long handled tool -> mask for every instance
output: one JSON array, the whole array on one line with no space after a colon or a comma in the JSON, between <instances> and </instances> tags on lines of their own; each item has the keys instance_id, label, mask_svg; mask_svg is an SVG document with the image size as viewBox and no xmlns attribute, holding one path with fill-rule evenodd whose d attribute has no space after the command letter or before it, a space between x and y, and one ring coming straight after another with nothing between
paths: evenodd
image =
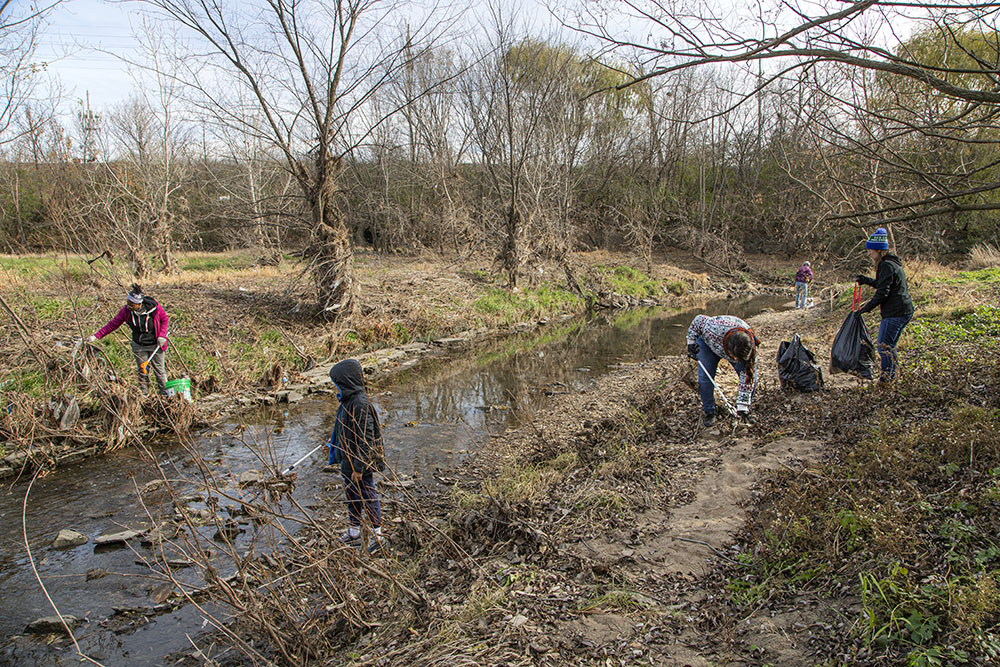
<instances>
[{"instance_id":1,"label":"long handled tool","mask_svg":"<svg viewBox=\"0 0 1000 667\"><path fill-rule=\"evenodd\" d=\"M711 382L715 389L718 393L730 414L730 415L735 417L737 413L725 396L721 389L699 359L696 361L701 369Z\"/></svg>"},{"instance_id":2,"label":"long handled tool","mask_svg":"<svg viewBox=\"0 0 1000 667\"><path fill-rule=\"evenodd\" d=\"M152 359L155 355L161 349L157 346L146 361L140 364L140 370L143 375L148 375L148 366Z\"/></svg>"},{"instance_id":3,"label":"long handled tool","mask_svg":"<svg viewBox=\"0 0 1000 667\"><path fill-rule=\"evenodd\" d=\"M282 477L289 472L312 455L321 448L327 446L326 441L309 452L297 461L285 469L280 473Z\"/></svg>"}]
</instances>

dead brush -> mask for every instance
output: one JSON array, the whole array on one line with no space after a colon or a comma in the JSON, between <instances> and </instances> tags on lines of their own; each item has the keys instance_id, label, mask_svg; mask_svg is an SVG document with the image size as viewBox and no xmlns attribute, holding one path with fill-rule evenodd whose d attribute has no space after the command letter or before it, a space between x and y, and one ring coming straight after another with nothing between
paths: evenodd
<instances>
[{"instance_id":1,"label":"dead brush","mask_svg":"<svg viewBox=\"0 0 1000 667\"><path fill-rule=\"evenodd\" d=\"M1000 248L997 244L986 242L981 242L975 246L969 251L967 263L969 268L973 270L991 268L1000 266Z\"/></svg>"}]
</instances>

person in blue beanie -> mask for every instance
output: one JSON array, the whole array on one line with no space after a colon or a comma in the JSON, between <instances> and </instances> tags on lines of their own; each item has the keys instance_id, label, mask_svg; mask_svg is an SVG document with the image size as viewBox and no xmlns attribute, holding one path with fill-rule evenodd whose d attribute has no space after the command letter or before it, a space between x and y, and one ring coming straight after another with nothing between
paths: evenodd
<instances>
[{"instance_id":1,"label":"person in blue beanie","mask_svg":"<svg viewBox=\"0 0 1000 667\"><path fill-rule=\"evenodd\" d=\"M380 424L374 408L370 403L363 380L362 365L355 359L346 359L331 367L330 378L336 387L339 404L332 434L329 443L329 465L339 464L344 481L349 521L348 530L340 537L345 544L360 548L363 542L362 525L366 522L371 533L368 545L368 552L379 556L385 551L381 527L382 521L380 500L373 473L384 470L384 452Z\"/></svg>"},{"instance_id":2,"label":"person in blue beanie","mask_svg":"<svg viewBox=\"0 0 1000 667\"><path fill-rule=\"evenodd\" d=\"M873 297L860 309L860 313L867 313L879 306L882 319L878 330L877 345L881 361L881 371L880 382L885 383L891 382L895 377L897 369L897 359L896 348L903 330L913 317L914 306L908 290L908 286L900 257L889 251L888 235L885 228L877 228L866 242L865 247L876 268L876 277L872 279L863 274L858 274L856 278L858 283L874 287L876 291Z\"/></svg>"}]
</instances>

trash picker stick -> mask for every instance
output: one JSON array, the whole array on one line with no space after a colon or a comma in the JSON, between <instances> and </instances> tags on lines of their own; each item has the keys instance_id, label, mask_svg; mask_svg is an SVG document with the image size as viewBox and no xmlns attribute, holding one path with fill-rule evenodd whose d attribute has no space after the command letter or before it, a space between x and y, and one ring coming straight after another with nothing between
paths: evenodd
<instances>
[{"instance_id":1,"label":"trash picker stick","mask_svg":"<svg viewBox=\"0 0 1000 667\"><path fill-rule=\"evenodd\" d=\"M708 378L722 399L726 407L730 414L735 415L736 411L729 402L720 388L699 359L697 361L699 366Z\"/></svg>"},{"instance_id":2,"label":"trash picker stick","mask_svg":"<svg viewBox=\"0 0 1000 667\"><path fill-rule=\"evenodd\" d=\"M327 446L326 441L309 452L297 461L290 466L283 470L280 474L283 476L289 472L312 455L321 448Z\"/></svg>"},{"instance_id":3,"label":"trash picker stick","mask_svg":"<svg viewBox=\"0 0 1000 667\"><path fill-rule=\"evenodd\" d=\"M143 375L148 375L148 366L152 359L159 350L161 348L157 347L150 355L148 359L140 364L140 369Z\"/></svg>"}]
</instances>

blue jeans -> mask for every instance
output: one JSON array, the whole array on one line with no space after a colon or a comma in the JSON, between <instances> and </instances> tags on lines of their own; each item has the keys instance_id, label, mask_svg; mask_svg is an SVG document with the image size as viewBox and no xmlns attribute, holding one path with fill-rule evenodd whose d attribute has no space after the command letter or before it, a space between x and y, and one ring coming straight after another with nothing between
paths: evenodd
<instances>
[{"instance_id":1,"label":"blue jeans","mask_svg":"<svg viewBox=\"0 0 1000 667\"><path fill-rule=\"evenodd\" d=\"M716 410L714 387L712 383L716 375L718 364L721 358L713 352L707 344L700 337L698 338L699 350L698 360L701 364L698 369L699 392L704 414L715 414ZM745 369L745 362L730 362L738 375ZM735 403L731 407L736 408ZM705 373L707 369L709 376Z\"/></svg>"},{"instance_id":2,"label":"blue jeans","mask_svg":"<svg viewBox=\"0 0 1000 667\"><path fill-rule=\"evenodd\" d=\"M360 527L363 519L367 519L372 528L381 528L381 505L375 482L372 473L366 473L361 479L360 484L353 482L350 476L344 474L346 500L349 516L349 525L353 527Z\"/></svg>"},{"instance_id":3,"label":"blue jeans","mask_svg":"<svg viewBox=\"0 0 1000 667\"><path fill-rule=\"evenodd\" d=\"M795 300L795 308L805 308L808 290L808 283L804 282L797 282L795 284L796 293Z\"/></svg>"},{"instance_id":4,"label":"blue jeans","mask_svg":"<svg viewBox=\"0 0 1000 667\"><path fill-rule=\"evenodd\" d=\"M877 337L877 347L881 360L881 374L880 381L890 382L895 378L897 367L897 358L896 347L903 330L913 317L912 315L905 317L898 317L882 318Z\"/></svg>"}]
</instances>

